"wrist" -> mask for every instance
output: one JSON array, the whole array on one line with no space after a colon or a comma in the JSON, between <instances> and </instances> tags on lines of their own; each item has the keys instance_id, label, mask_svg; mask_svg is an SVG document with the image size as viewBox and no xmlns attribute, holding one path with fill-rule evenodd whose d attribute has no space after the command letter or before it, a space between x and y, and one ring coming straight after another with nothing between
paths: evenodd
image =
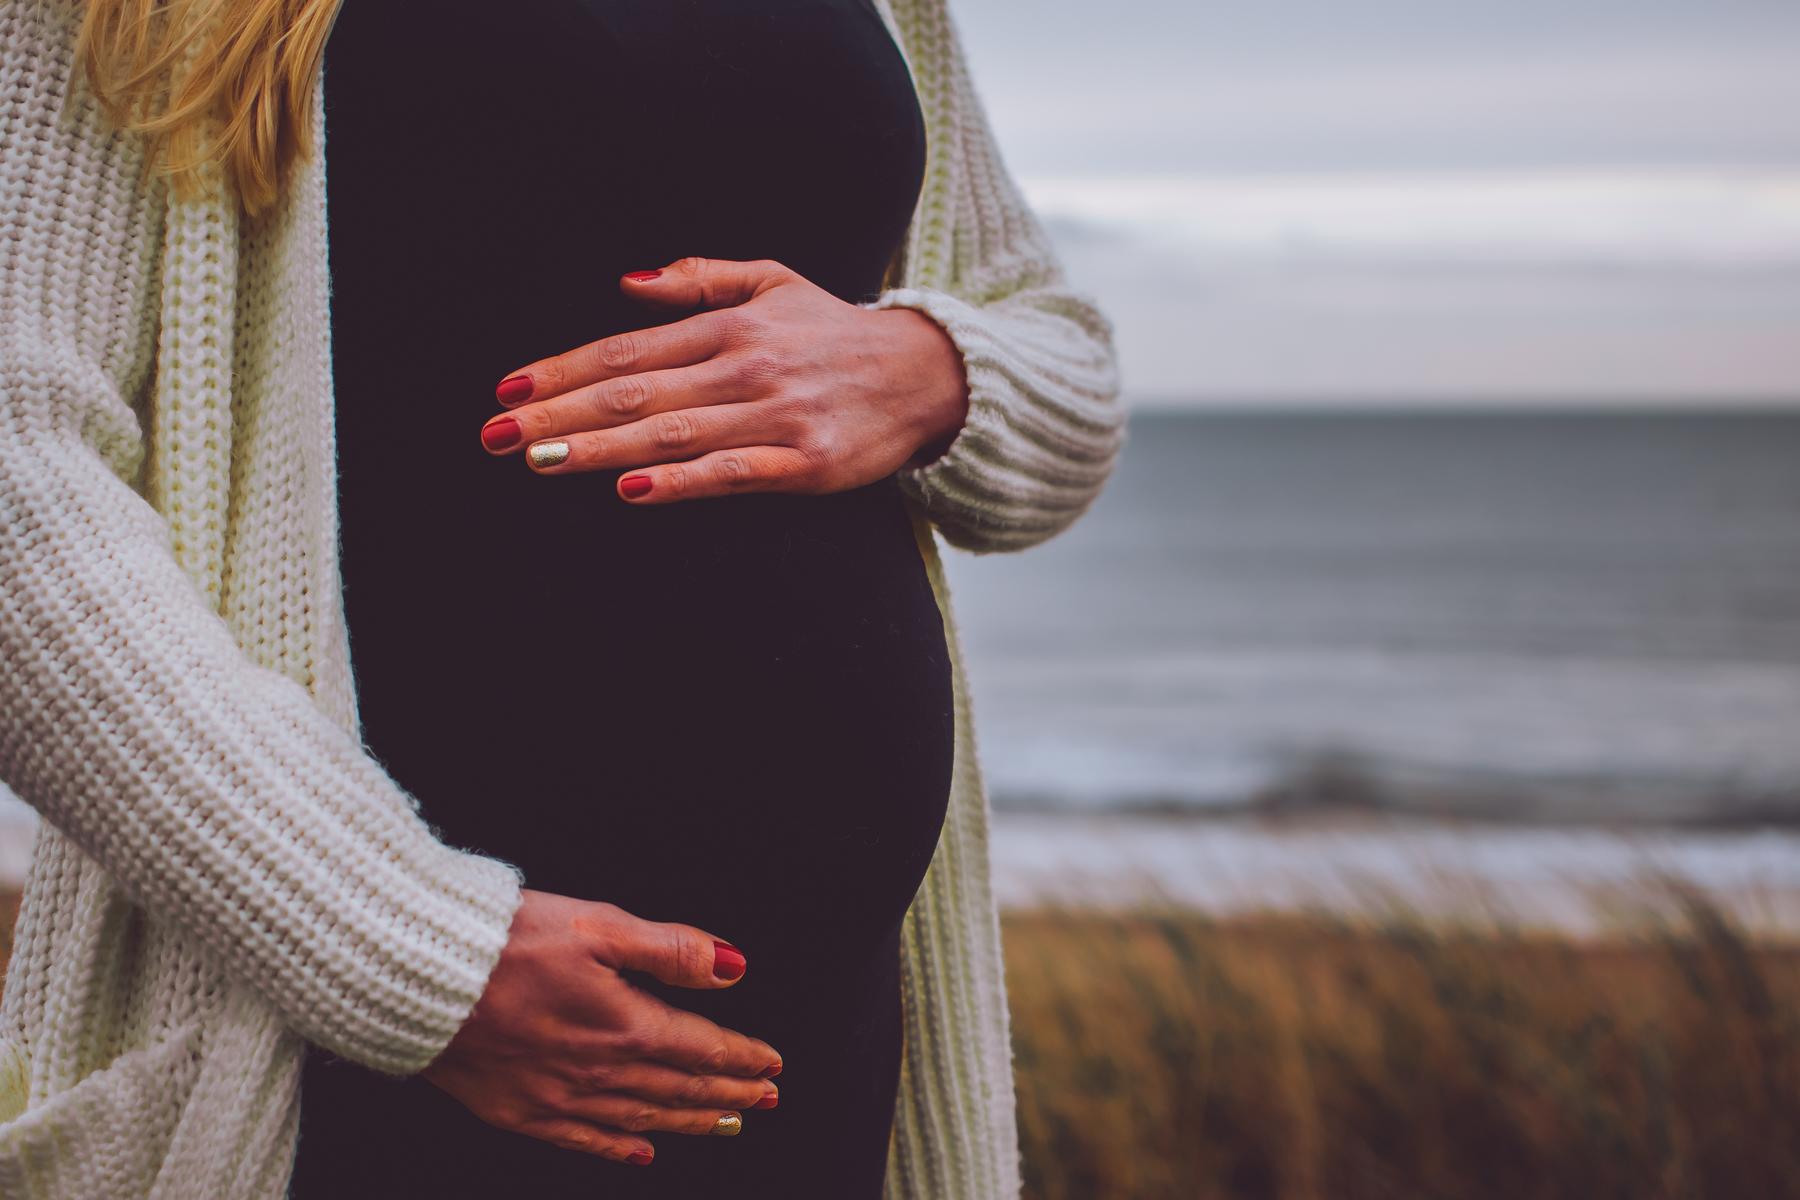
<instances>
[{"instance_id":1,"label":"wrist","mask_svg":"<svg viewBox=\"0 0 1800 1200\"><path fill-rule=\"evenodd\" d=\"M915 392L915 400L910 406L912 416L910 450L905 466L908 470L925 466L944 455L963 428L969 413L969 387L962 352L950 334L927 313L908 307L888 310L907 320L909 331L919 345L912 353L926 382Z\"/></svg>"}]
</instances>

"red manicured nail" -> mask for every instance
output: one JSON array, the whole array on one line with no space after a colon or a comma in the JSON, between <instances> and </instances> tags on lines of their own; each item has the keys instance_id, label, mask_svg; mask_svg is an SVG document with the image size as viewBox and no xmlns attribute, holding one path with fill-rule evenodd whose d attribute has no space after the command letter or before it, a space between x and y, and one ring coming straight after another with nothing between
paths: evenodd
<instances>
[{"instance_id":1,"label":"red manicured nail","mask_svg":"<svg viewBox=\"0 0 1800 1200\"><path fill-rule=\"evenodd\" d=\"M662 273L661 269L631 272L626 274L625 278L638 282L642 282L657 279Z\"/></svg>"},{"instance_id":2,"label":"red manicured nail","mask_svg":"<svg viewBox=\"0 0 1800 1200\"><path fill-rule=\"evenodd\" d=\"M502 405L509 405L526 401L533 391L533 383L529 375L517 374L504 379L496 388L496 398Z\"/></svg>"},{"instance_id":3,"label":"red manicured nail","mask_svg":"<svg viewBox=\"0 0 1800 1200\"><path fill-rule=\"evenodd\" d=\"M502 451L517 445L521 438L521 425L515 418L504 417L494 420L482 428L481 437L484 446L491 451Z\"/></svg>"},{"instance_id":4,"label":"red manicured nail","mask_svg":"<svg viewBox=\"0 0 1800 1200\"><path fill-rule=\"evenodd\" d=\"M622 479L620 483L620 490L623 496L630 499L640 498L648 494L652 490L653 484L651 477L640 475L631 475Z\"/></svg>"},{"instance_id":5,"label":"red manicured nail","mask_svg":"<svg viewBox=\"0 0 1800 1200\"><path fill-rule=\"evenodd\" d=\"M782 1065L777 1063L763 1072L760 1077L765 1079L777 1076L781 1073Z\"/></svg>"},{"instance_id":6,"label":"red manicured nail","mask_svg":"<svg viewBox=\"0 0 1800 1200\"><path fill-rule=\"evenodd\" d=\"M757 1101L752 1107L756 1109L771 1109L777 1107L779 1100L779 1093L775 1092L771 1092Z\"/></svg>"},{"instance_id":7,"label":"red manicured nail","mask_svg":"<svg viewBox=\"0 0 1800 1200\"><path fill-rule=\"evenodd\" d=\"M727 942L714 940L715 954L713 969L715 977L726 980L734 980L744 975L747 965L747 959L736 947Z\"/></svg>"},{"instance_id":8,"label":"red manicured nail","mask_svg":"<svg viewBox=\"0 0 1800 1200\"><path fill-rule=\"evenodd\" d=\"M626 1161L634 1165L647 1166L653 1161L653 1155L651 1151L639 1149L634 1151L628 1156Z\"/></svg>"}]
</instances>

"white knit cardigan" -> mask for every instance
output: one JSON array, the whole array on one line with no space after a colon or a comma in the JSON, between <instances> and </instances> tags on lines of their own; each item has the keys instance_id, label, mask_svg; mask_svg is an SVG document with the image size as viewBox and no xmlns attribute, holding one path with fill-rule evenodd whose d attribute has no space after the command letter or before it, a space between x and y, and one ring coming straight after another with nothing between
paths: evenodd
<instances>
[{"instance_id":1,"label":"white knit cardigan","mask_svg":"<svg viewBox=\"0 0 1800 1200\"><path fill-rule=\"evenodd\" d=\"M71 63L80 0L0 0L0 780L44 817L0 1005L0 1195L11 1199L281 1197L295 1148L303 1038L386 1073L416 1073L438 1055L473 1007L504 942L523 880L513 865L445 846L361 742L338 575L323 152L294 171L270 216L243 220L216 171L198 200L174 202L166 185L141 179L142 139L109 128ZM1111 325L1065 276L999 156L943 0L877 0L912 70L929 130L926 178L914 221L875 307L912 306L942 324L962 352L971 389L969 421L944 459L902 476L941 606L946 593L931 529L976 551L1027 547L1068 525L1094 498L1119 448L1121 422ZM988 881L987 817L952 626L957 734L953 794L941 843L904 928L905 1059L887 1194L912 1200L989 1200L1019 1191L1017 1136L997 917ZM322 83L312 109L323 136Z\"/></svg>"}]
</instances>

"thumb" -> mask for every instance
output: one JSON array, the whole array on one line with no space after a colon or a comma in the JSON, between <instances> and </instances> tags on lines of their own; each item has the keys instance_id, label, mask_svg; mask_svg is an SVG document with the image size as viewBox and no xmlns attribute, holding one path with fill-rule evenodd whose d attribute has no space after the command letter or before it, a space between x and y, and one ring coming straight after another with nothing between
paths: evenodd
<instances>
[{"instance_id":1,"label":"thumb","mask_svg":"<svg viewBox=\"0 0 1800 1200\"><path fill-rule=\"evenodd\" d=\"M687 924L646 921L611 905L595 905L608 911L598 923L597 958L616 969L643 972L668 985L695 988L724 988L736 982L746 972L747 960L743 952L728 942Z\"/></svg>"},{"instance_id":2,"label":"thumb","mask_svg":"<svg viewBox=\"0 0 1800 1200\"><path fill-rule=\"evenodd\" d=\"M723 308L745 303L769 288L799 279L800 275L780 263L768 259L747 261L685 257L656 272L633 272L622 277L621 289L628 296L648 303L675 308Z\"/></svg>"}]
</instances>

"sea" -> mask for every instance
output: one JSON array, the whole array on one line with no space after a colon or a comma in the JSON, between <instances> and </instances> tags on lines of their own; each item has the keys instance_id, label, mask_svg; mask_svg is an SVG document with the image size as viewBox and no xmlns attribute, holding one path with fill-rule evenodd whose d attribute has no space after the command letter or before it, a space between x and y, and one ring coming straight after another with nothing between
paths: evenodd
<instances>
[{"instance_id":1,"label":"sea","mask_svg":"<svg viewBox=\"0 0 1800 1200\"><path fill-rule=\"evenodd\" d=\"M1149 413L1134 416L1116 473L1094 507L1062 535L1020 554L950 556L948 567L965 648L981 754L995 805L1003 810L1180 813L1339 809L1429 812L1507 822L1740 826L1800 824L1800 413Z\"/></svg>"},{"instance_id":2,"label":"sea","mask_svg":"<svg viewBox=\"0 0 1800 1200\"><path fill-rule=\"evenodd\" d=\"M1618 907L1596 893L1674 877L1704 888L1748 922L1800 934L1800 412L1138 412L1113 479L1092 509L1064 533L1023 553L946 556L971 690L978 751L994 808L994 882L1002 905L1172 903L1203 910L1412 907L1514 917L1578 930ZM0 887L21 877L29 846L29 811L0 797Z\"/></svg>"}]
</instances>

